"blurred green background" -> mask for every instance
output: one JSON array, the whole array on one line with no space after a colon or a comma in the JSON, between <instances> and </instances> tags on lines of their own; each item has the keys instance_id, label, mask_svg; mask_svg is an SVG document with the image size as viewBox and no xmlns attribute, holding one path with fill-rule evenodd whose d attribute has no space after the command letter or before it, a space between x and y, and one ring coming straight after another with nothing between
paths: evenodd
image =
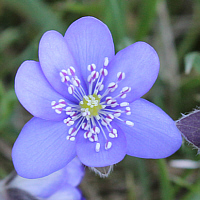
<instances>
[{"instance_id":1,"label":"blurred green background","mask_svg":"<svg viewBox=\"0 0 200 200\"><path fill-rule=\"evenodd\" d=\"M161 66L159 77L151 90L144 97L159 106L175 120L181 117L181 113L186 113L196 108L200 103L200 0L0 0L0 178L7 176L13 169L11 158L11 152L12 146L24 124L31 118L31 115L21 106L16 97L14 90L14 80L17 69L23 61L31 59L38 60L38 42L45 31L53 29L58 31L64 34L67 28L72 22L81 17L90 15L98 18L108 25L112 33L115 42L116 52L129 45L139 40L147 42L155 48L160 58ZM119 200L172 200L176 199L191 200L200 200L200 179L199 168L195 169L179 169L171 167L169 163L173 159L190 159L198 162L200 158L195 150L184 141L181 149L170 158L159 160L147 160L130 157L127 156L122 162L117 164L114 168L114 172L106 179L102 179L97 176L86 168L86 175L80 186L85 196L88 200L108 200L112 199Z\"/></svg>"}]
</instances>

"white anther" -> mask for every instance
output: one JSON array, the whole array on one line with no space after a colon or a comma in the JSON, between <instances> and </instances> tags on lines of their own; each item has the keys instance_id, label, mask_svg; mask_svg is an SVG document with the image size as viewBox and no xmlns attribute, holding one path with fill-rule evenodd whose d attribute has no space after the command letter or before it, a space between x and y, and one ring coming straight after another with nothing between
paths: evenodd
<instances>
[{"instance_id":1,"label":"white anther","mask_svg":"<svg viewBox=\"0 0 200 200\"><path fill-rule=\"evenodd\" d=\"M107 141L105 145L105 149L107 150L111 148L112 144L112 142L108 141Z\"/></svg>"},{"instance_id":2,"label":"white anther","mask_svg":"<svg viewBox=\"0 0 200 200\"><path fill-rule=\"evenodd\" d=\"M64 77L60 71L61 81L61 82L65 82L65 75Z\"/></svg>"},{"instance_id":3,"label":"white anther","mask_svg":"<svg viewBox=\"0 0 200 200\"><path fill-rule=\"evenodd\" d=\"M109 61L108 57L105 57L104 64L105 68L107 65L108 67Z\"/></svg>"},{"instance_id":4,"label":"white anther","mask_svg":"<svg viewBox=\"0 0 200 200\"><path fill-rule=\"evenodd\" d=\"M102 83L99 88L99 91L102 91L104 87L104 85Z\"/></svg>"},{"instance_id":5,"label":"white anther","mask_svg":"<svg viewBox=\"0 0 200 200\"><path fill-rule=\"evenodd\" d=\"M114 138L118 137L117 130L116 129L112 129L110 133L109 132L109 137Z\"/></svg>"},{"instance_id":6,"label":"white anther","mask_svg":"<svg viewBox=\"0 0 200 200\"><path fill-rule=\"evenodd\" d=\"M117 75L118 81L120 81L124 79L125 77L125 73L123 72L118 72Z\"/></svg>"},{"instance_id":7,"label":"white anther","mask_svg":"<svg viewBox=\"0 0 200 200\"><path fill-rule=\"evenodd\" d=\"M110 82L112 83L109 83L108 87L109 89L114 88L115 88L117 84L114 82Z\"/></svg>"},{"instance_id":8,"label":"white anther","mask_svg":"<svg viewBox=\"0 0 200 200\"><path fill-rule=\"evenodd\" d=\"M75 141L75 137L73 136L67 136L66 139L71 141Z\"/></svg>"},{"instance_id":9,"label":"white anther","mask_svg":"<svg viewBox=\"0 0 200 200\"><path fill-rule=\"evenodd\" d=\"M91 74L90 74L87 79L88 82L90 83L92 79L92 78Z\"/></svg>"},{"instance_id":10,"label":"white anther","mask_svg":"<svg viewBox=\"0 0 200 200\"><path fill-rule=\"evenodd\" d=\"M66 114L69 115L70 115L72 111L66 111Z\"/></svg>"},{"instance_id":11,"label":"white anther","mask_svg":"<svg viewBox=\"0 0 200 200\"><path fill-rule=\"evenodd\" d=\"M112 114L108 114L107 117L107 118L112 120L113 118L114 120L114 116Z\"/></svg>"},{"instance_id":12,"label":"white anther","mask_svg":"<svg viewBox=\"0 0 200 200\"><path fill-rule=\"evenodd\" d=\"M82 127L81 125L82 129L87 130L88 130L89 126L89 124L87 123L82 123Z\"/></svg>"},{"instance_id":13,"label":"white anther","mask_svg":"<svg viewBox=\"0 0 200 200\"><path fill-rule=\"evenodd\" d=\"M88 131L84 133L84 138L86 139L91 137L92 136L92 132L90 131Z\"/></svg>"},{"instance_id":14,"label":"white anther","mask_svg":"<svg viewBox=\"0 0 200 200\"><path fill-rule=\"evenodd\" d=\"M108 106L109 105L112 103L112 99L109 99L107 102Z\"/></svg>"},{"instance_id":15,"label":"white anther","mask_svg":"<svg viewBox=\"0 0 200 200\"><path fill-rule=\"evenodd\" d=\"M131 111L130 107L126 107L126 115L131 115Z\"/></svg>"},{"instance_id":16,"label":"white anther","mask_svg":"<svg viewBox=\"0 0 200 200\"><path fill-rule=\"evenodd\" d=\"M70 135L74 133L75 131L76 133L76 129L72 127L73 128L70 128L68 132Z\"/></svg>"},{"instance_id":17,"label":"white anther","mask_svg":"<svg viewBox=\"0 0 200 200\"><path fill-rule=\"evenodd\" d=\"M77 113L73 111L70 113L70 115L71 117L75 115Z\"/></svg>"},{"instance_id":18,"label":"white anther","mask_svg":"<svg viewBox=\"0 0 200 200\"><path fill-rule=\"evenodd\" d=\"M115 82L113 86L113 82L111 85L110 84L109 83L108 88L110 89L110 92L113 92L118 86L117 82L116 84ZM109 84L110 85L110 86L109 88Z\"/></svg>"},{"instance_id":19,"label":"white anther","mask_svg":"<svg viewBox=\"0 0 200 200\"><path fill-rule=\"evenodd\" d=\"M73 94L74 90L74 86L72 85L71 84L68 88L68 90L69 94Z\"/></svg>"},{"instance_id":20,"label":"white anther","mask_svg":"<svg viewBox=\"0 0 200 200\"><path fill-rule=\"evenodd\" d=\"M52 108L55 109L56 101L52 101L51 104Z\"/></svg>"},{"instance_id":21,"label":"white anther","mask_svg":"<svg viewBox=\"0 0 200 200\"><path fill-rule=\"evenodd\" d=\"M69 75L70 75L74 76L75 74L75 68L71 66L70 66L67 71Z\"/></svg>"},{"instance_id":22,"label":"white anther","mask_svg":"<svg viewBox=\"0 0 200 200\"><path fill-rule=\"evenodd\" d=\"M61 99L59 100L59 104L61 107L65 107L67 105L65 101L66 100Z\"/></svg>"},{"instance_id":23,"label":"white anther","mask_svg":"<svg viewBox=\"0 0 200 200\"><path fill-rule=\"evenodd\" d=\"M131 91L131 87L127 87L127 86L123 88L120 93L126 93Z\"/></svg>"},{"instance_id":24,"label":"white anther","mask_svg":"<svg viewBox=\"0 0 200 200\"><path fill-rule=\"evenodd\" d=\"M87 71L94 71L96 69L96 65L94 64L90 64L92 65L88 65L87 69L89 70Z\"/></svg>"},{"instance_id":25,"label":"white anther","mask_svg":"<svg viewBox=\"0 0 200 200\"><path fill-rule=\"evenodd\" d=\"M121 114L121 110L117 111L116 109L116 112L113 113L114 118L115 117L119 117Z\"/></svg>"},{"instance_id":26,"label":"white anther","mask_svg":"<svg viewBox=\"0 0 200 200\"><path fill-rule=\"evenodd\" d=\"M117 136L111 132L109 134L110 139L111 138L116 138Z\"/></svg>"},{"instance_id":27,"label":"white anther","mask_svg":"<svg viewBox=\"0 0 200 200\"><path fill-rule=\"evenodd\" d=\"M74 121L69 117L66 119L64 119L64 124L65 122L67 126L70 126L74 124Z\"/></svg>"},{"instance_id":28,"label":"white anther","mask_svg":"<svg viewBox=\"0 0 200 200\"><path fill-rule=\"evenodd\" d=\"M93 136L91 136L90 138L89 136L89 140L90 142L94 142L95 140Z\"/></svg>"},{"instance_id":29,"label":"white anther","mask_svg":"<svg viewBox=\"0 0 200 200\"><path fill-rule=\"evenodd\" d=\"M61 74L65 76L69 75L68 74L67 70L63 70L65 69L61 70L60 74Z\"/></svg>"},{"instance_id":30,"label":"white anther","mask_svg":"<svg viewBox=\"0 0 200 200\"><path fill-rule=\"evenodd\" d=\"M99 127L95 126L93 127L94 133L98 133L96 134L100 133L100 131Z\"/></svg>"},{"instance_id":31,"label":"white anther","mask_svg":"<svg viewBox=\"0 0 200 200\"><path fill-rule=\"evenodd\" d=\"M119 105L118 103L115 103L111 104L111 107L113 108Z\"/></svg>"},{"instance_id":32,"label":"white anther","mask_svg":"<svg viewBox=\"0 0 200 200\"><path fill-rule=\"evenodd\" d=\"M58 114L61 114L62 110L62 108L55 108L55 112Z\"/></svg>"},{"instance_id":33,"label":"white anther","mask_svg":"<svg viewBox=\"0 0 200 200\"><path fill-rule=\"evenodd\" d=\"M117 129L112 129L112 132L115 134L117 134Z\"/></svg>"},{"instance_id":34,"label":"white anther","mask_svg":"<svg viewBox=\"0 0 200 200\"><path fill-rule=\"evenodd\" d=\"M68 72L65 70L61 70L60 74L61 80L62 82L66 82L70 81L70 79L68 75Z\"/></svg>"},{"instance_id":35,"label":"white anther","mask_svg":"<svg viewBox=\"0 0 200 200\"><path fill-rule=\"evenodd\" d=\"M93 80L93 81L98 78L99 74L99 72L93 71L91 73L91 77Z\"/></svg>"},{"instance_id":36,"label":"white anther","mask_svg":"<svg viewBox=\"0 0 200 200\"><path fill-rule=\"evenodd\" d=\"M134 127L134 123L130 121L125 121L126 124L132 127L133 125Z\"/></svg>"},{"instance_id":37,"label":"white anther","mask_svg":"<svg viewBox=\"0 0 200 200\"><path fill-rule=\"evenodd\" d=\"M119 96L123 99L124 97L125 99L127 95L123 93Z\"/></svg>"},{"instance_id":38,"label":"white anther","mask_svg":"<svg viewBox=\"0 0 200 200\"><path fill-rule=\"evenodd\" d=\"M74 120L74 122L77 118L77 113L73 113L75 114L71 115L72 120Z\"/></svg>"},{"instance_id":39,"label":"white anther","mask_svg":"<svg viewBox=\"0 0 200 200\"><path fill-rule=\"evenodd\" d=\"M79 88L80 84L80 80L76 77L72 79L72 81L73 85L77 87L78 86Z\"/></svg>"},{"instance_id":40,"label":"white anther","mask_svg":"<svg viewBox=\"0 0 200 200\"><path fill-rule=\"evenodd\" d=\"M98 137L96 133L94 136L93 134L94 140L94 141L98 141Z\"/></svg>"},{"instance_id":41,"label":"white anther","mask_svg":"<svg viewBox=\"0 0 200 200\"><path fill-rule=\"evenodd\" d=\"M102 119L101 123L103 126L107 126L109 123L104 119Z\"/></svg>"},{"instance_id":42,"label":"white anther","mask_svg":"<svg viewBox=\"0 0 200 200\"><path fill-rule=\"evenodd\" d=\"M129 105L129 103L127 102L123 102L119 104L121 105L119 106L124 107Z\"/></svg>"},{"instance_id":43,"label":"white anther","mask_svg":"<svg viewBox=\"0 0 200 200\"><path fill-rule=\"evenodd\" d=\"M71 111L72 109L72 107L69 107L65 108L65 111Z\"/></svg>"},{"instance_id":44,"label":"white anther","mask_svg":"<svg viewBox=\"0 0 200 200\"><path fill-rule=\"evenodd\" d=\"M98 137L95 133L95 135L93 135L90 137L89 138L89 139L91 142L98 141Z\"/></svg>"},{"instance_id":45,"label":"white anther","mask_svg":"<svg viewBox=\"0 0 200 200\"><path fill-rule=\"evenodd\" d=\"M100 70L100 74L105 77L106 75L107 77L108 73L107 69L103 68Z\"/></svg>"},{"instance_id":46,"label":"white anther","mask_svg":"<svg viewBox=\"0 0 200 200\"><path fill-rule=\"evenodd\" d=\"M106 97L106 103L110 102L111 100L112 102L112 97Z\"/></svg>"},{"instance_id":47,"label":"white anther","mask_svg":"<svg viewBox=\"0 0 200 200\"><path fill-rule=\"evenodd\" d=\"M100 143L96 143L96 147L95 148L96 152L99 152L100 150Z\"/></svg>"}]
</instances>

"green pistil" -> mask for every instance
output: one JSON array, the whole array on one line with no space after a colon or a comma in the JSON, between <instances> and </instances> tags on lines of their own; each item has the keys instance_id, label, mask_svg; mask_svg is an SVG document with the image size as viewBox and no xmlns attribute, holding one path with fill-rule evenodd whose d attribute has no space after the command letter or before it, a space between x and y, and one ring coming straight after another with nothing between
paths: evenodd
<instances>
[{"instance_id":1,"label":"green pistil","mask_svg":"<svg viewBox=\"0 0 200 200\"><path fill-rule=\"evenodd\" d=\"M81 108L83 111L84 113L84 110L88 110L90 113L89 117L96 116L98 115L99 110L103 109L102 108L102 105L98 104L100 103L100 99L98 95L94 94L92 95L84 96L83 101L80 101L79 106L80 104Z\"/></svg>"}]
</instances>

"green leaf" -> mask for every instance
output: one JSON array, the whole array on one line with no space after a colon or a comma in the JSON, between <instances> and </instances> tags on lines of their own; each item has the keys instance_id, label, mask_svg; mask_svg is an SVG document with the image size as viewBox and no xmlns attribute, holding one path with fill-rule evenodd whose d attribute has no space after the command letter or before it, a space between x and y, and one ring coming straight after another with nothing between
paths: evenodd
<instances>
[{"instance_id":1,"label":"green leaf","mask_svg":"<svg viewBox=\"0 0 200 200\"><path fill-rule=\"evenodd\" d=\"M158 1L159 0L143 0L145 1L141 1L139 13L139 20L135 37L136 42L137 41L144 40L145 36L146 37L150 30L151 30L153 21L156 15L156 9Z\"/></svg>"},{"instance_id":2,"label":"green leaf","mask_svg":"<svg viewBox=\"0 0 200 200\"><path fill-rule=\"evenodd\" d=\"M200 53L198 52L192 52L190 53L189 53L186 55L184 60L185 64L185 73L188 74L191 72L192 68L195 68L200 74Z\"/></svg>"}]
</instances>

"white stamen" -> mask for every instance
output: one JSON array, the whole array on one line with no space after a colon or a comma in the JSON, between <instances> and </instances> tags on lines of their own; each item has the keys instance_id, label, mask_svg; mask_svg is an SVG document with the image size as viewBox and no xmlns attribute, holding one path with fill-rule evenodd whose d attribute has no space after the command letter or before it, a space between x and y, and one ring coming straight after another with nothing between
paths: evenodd
<instances>
[{"instance_id":1,"label":"white stamen","mask_svg":"<svg viewBox=\"0 0 200 200\"><path fill-rule=\"evenodd\" d=\"M52 108L55 109L54 105L55 106L56 105L56 101L52 101L51 104Z\"/></svg>"},{"instance_id":2,"label":"white stamen","mask_svg":"<svg viewBox=\"0 0 200 200\"><path fill-rule=\"evenodd\" d=\"M70 135L74 133L76 130L73 126L72 128L70 128L68 132Z\"/></svg>"},{"instance_id":3,"label":"white stamen","mask_svg":"<svg viewBox=\"0 0 200 200\"><path fill-rule=\"evenodd\" d=\"M88 131L84 133L84 138L86 139L91 137L92 135L91 131Z\"/></svg>"},{"instance_id":4,"label":"white stamen","mask_svg":"<svg viewBox=\"0 0 200 200\"><path fill-rule=\"evenodd\" d=\"M63 70L65 69L61 70L60 74L61 73L63 74L61 75L67 76L68 74L67 70Z\"/></svg>"},{"instance_id":5,"label":"white stamen","mask_svg":"<svg viewBox=\"0 0 200 200\"><path fill-rule=\"evenodd\" d=\"M74 86L72 85L71 84L68 88L68 90L69 94L73 94L74 90Z\"/></svg>"},{"instance_id":6,"label":"white stamen","mask_svg":"<svg viewBox=\"0 0 200 200\"><path fill-rule=\"evenodd\" d=\"M121 94L120 97L122 98L126 98L126 94Z\"/></svg>"},{"instance_id":7,"label":"white stamen","mask_svg":"<svg viewBox=\"0 0 200 200\"><path fill-rule=\"evenodd\" d=\"M99 88L99 91L102 91L104 87L104 85L102 83Z\"/></svg>"},{"instance_id":8,"label":"white stamen","mask_svg":"<svg viewBox=\"0 0 200 200\"><path fill-rule=\"evenodd\" d=\"M80 80L76 77L72 79L72 82L74 86L79 87L80 85Z\"/></svg>"},{"instance_id":9,"label":"white stamen","mask_svg":"<svg viewBox=\"0 0 200 200\"><path fill-rule=\"evenodd\" d=\"M69 75L70 75L74 76L75 74L75 68L71 66L70 66L67 71Z\"/></svg>"},{"instance_id":10,"label":"white stamen","mask_svg":"<svg viewBox=\"0 0 200 200\"><path fill-rule=\"evenodd\" d=\"M113 116L117 118L118 117L121 115L121 110L119 111L117 111L113 113Z\"/></svg>"},{"instance_id":11,"label":"white stamen","mask_svg":"<svg viewBox=\"0 0 200 200\"><path fill-rule=\"evenodd\" d=\"M74 124L74 121L69 117L66 119L64 119L64 123L68 124L66 125L69 126L70 126Z\"/></svg>"},{"instance_id":12,"label":"white stamen","mask_svg":"<svg viewBox=\"0 0 200 200\"><path fill-rule=\"evenodd\" d=\"M94 71L96 69L96 65L94 64L90 64L92 65L88 65L87 69L89 70L87 71Z\"/></svg>"},{"instance_id":13,"label":"white stamen","mask_svg":"<svg viewBox=\"0 0 200 200\"><path fill-rule=\"evenodd\" d=\"M107 141L105 145L105 149L107 150L111 148L112 144L112 142L108 141Z\"/></svg>"},{"instance_id":14,"label":"white stamen","mask_svg":"<svg viewBox=\"0 0 200 200\"><path fill-rule=\"evenodd\" d=\"M100 74L105 77L106 75L107 77L108 73L107 69L103 68L100 70Z\"/></svg>"},{"instance_id":15,"label":"white stamen","mask_svg":"<svg viewBox=\"0 0 200 200\"><path fill-rule=\"evenodd\" d=\"M133 125L134 127L134 123L130 121L125 121L126 124L132 127Z\"/></svg>"},{"instance_id":16,"label":"white stamen","mask_svg":"<svg viewBox=\"0 0 200 200\"><path fill-rule=\"evenodd\" d=\"M121 91L121 93L126 93L131 91L131 87L126 87L128 86L124 87Z\"/></svg>"},{"instance_id":17,"label":"white stamen","mask_svg":"<svg viewBox=\"0 0 200 200\"><path fill-rule=\"evenodd\" d=\"M107 67L109 63L109 61L108 57L105 57L104 64L105 67Z\"/></svg>"},{"instance_id":18,"label":"white stamen","mask_svg":"<svg viewBox=\"0 0 200 200\"><path fill-rule=\"evenodd\" d=\"M118 137L117 130L116 129L112 129L110 133L109 132L109 137L114 138Z\"/></svg>"},{"instance_id":19,"label":"white stamen","mask_svg":"<svg viewBox=\"0 0 200 200\"><path fill-rule=\"evenodd\" d=\"M55 111L57 114L61 114L62 113L62 109L56 108Z\"/></svg>"},{"instance_id":20,"label":"white stamen","mask_svg":"<svg viewBox=\"0 0 200 200\"><path fill-rule=\"evenodd\" d=\"M96 143L96 147L95 148L96 152L99 152L100 150L100 143Z\"/></svg>"},{"instance_id":21,"label":"white stamen","mask_svg":"<svg viewBox=\"0 0 200 200\"><path fill-rule=\"evenodd\" d=\"M115 82L111 82L110 84L109 82L108 88L111 88L109 89L114 88L115 88L117 84Z\"/></svg>"},{"instance_id":22,"label":"white stamen","mask_svg":"<svg viewBox=\"0 0 200 200\"><path fill-rule=\"evenodd\" d=\"M127 102L122 102L121 104L120 102L120 107L124 107L129 105L129 103Z\"/></svg>"},{"instance_id":23,"label":"white stamen","mask_svg":"<svg viewBox=\"0 0 200 200\"><path fill-rule=\"evenodd\" d=\"M66 139L71 141L75 141L75 137L73 136L67 136Z\"/></svg>"},{"instance_id":24,"label":"white stamen","mask_svg":"<svg viewBox=\"0 0 200 200\"><path fill-rule=\"evenodd\" d=\"M83 137L91 142L95 142L95 151L98 152L102 149L98 137L102 133L104 138L105 144L105 149L108 150L112 147L112 142L107 139L111 138L113 139L118 137L117 130L112 127L112 120L116 119L121 121L125 123L129 126L133 126L135 124L130 121L125 121L119 118L122 113L129 115L131 114L131 109L128 102L123 102L119 104L117 101L117 98L124 98L128 95L126 94L131 91L131 88L127 86L122 88L120 92L115 97L107 96L110 92L115 91L118 87L118 83L125 78L125 72L117 72L117 80L109 83L107 89L101 94L97 94L104 89L104 80L108 74L107 67L109 63L108 57L106 57L104 61L104 65L99 71L95 71L96 69L96 64L91 64L86 67L90 71L90 75L88 77L89 86L87 92L82 88L80 79L76 76L75 72L75 68L71 66L66 70L65 69L60 71L61 82L67 85L69 94L73 95L75 99L79 101L79 104L67 103L64 99L60 99L58 102L54 101L51 102L51 106L55 111L56 113L60 114L63 112L67 114L67 118L62 121L68 126L73 126L68 131L68 135L66 139L71 141L75 141L75 136L79 133L79 129L85 130L84 131ZM94 115L90 113L96 113L97 108L97 116L92 116ZM122 109L113 109L118 106ZM98 96L97 100L94 94ZM105 98L105 102L101 100Z\"/></svg>"},{"instance_id":25,"label":"white stamen","mask_svg":"<svg viewBox=\"0 0 200 200\"><path fill-rule=\"evenodd\" d=\"M125 77L125 73L123 72L118 72L117 75L118 81L120 81L124 79Z\"/></svg>"}]
</instances>

